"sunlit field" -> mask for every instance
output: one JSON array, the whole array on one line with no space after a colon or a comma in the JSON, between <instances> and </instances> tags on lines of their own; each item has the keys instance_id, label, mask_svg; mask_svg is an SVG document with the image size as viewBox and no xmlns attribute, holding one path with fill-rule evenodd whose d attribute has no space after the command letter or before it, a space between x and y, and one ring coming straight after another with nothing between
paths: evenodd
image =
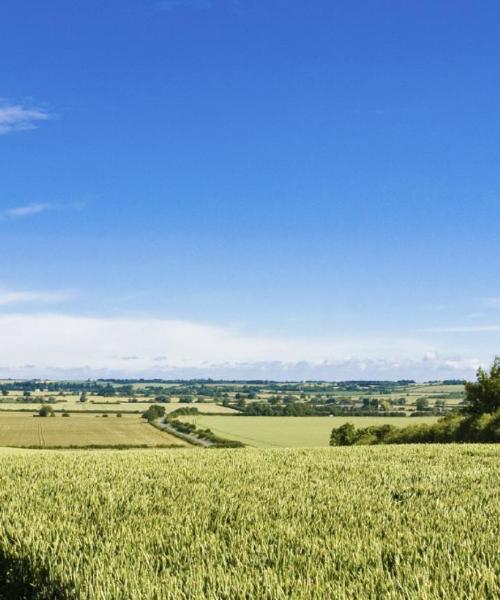
<instances>
[{"instance_id":1,"label":"sunlit field","mask_svg":"<svg viewBox=\"0 0 500 600\"><path fill-rule=\"evenodd\" d=\"M182 419L196 424L200 429L209 428L217 435L227 439L240 441L250 446L261 447L325 447L329 445L330 434L333 427L337 427L346 422L351 422L358 427L367 427L373 425L391 424L397 426L404 426L420 423L431 423L436 421L438 417L289 417L232 417L199 415L192 417L182 417Z\"/></svg>"},{"instance_id":2,"label":"sunlit field","mask_svg":"<svg viewBox=\"0 0 500 600\"><path fill-rule=\"evenodd\" d=\"M138 416L125 415L121 417L114 415L104 417L100 415L87 415L73 414L69 417L40 417L27 413L0 413L0 446L25 447L61 447L110 446L160 446L171 445L182 446L186 444L178 438L172 436L157 429Z\"/></svg>"},{"instance_id":3,"label":"sunlit field","mask_svg":"<svg viewBox=\"0 0 500 600\"><path fill-rule=\"evenodd\" d=\"M500 596L498 538L500 473L498 469L500 450L498 446L432 446L255 450L56 451L0 450L0 549L4 597L20 598L36 589L36 598L167 600L190 600L250 598L402 598L449 598L486 599Z\"/></svg>"}]
</instances>

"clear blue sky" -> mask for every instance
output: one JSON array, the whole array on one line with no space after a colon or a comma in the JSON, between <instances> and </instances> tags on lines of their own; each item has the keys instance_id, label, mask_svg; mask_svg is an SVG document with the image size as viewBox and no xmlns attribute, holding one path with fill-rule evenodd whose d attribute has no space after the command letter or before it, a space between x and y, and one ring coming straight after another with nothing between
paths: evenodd
<instances>
[{"instance_id":1,"label":"clear blue sky","mask_svg":"<svg viewBox=\"0 0 500 600\"><path fill-rule=\"evenodd\" d=\"M496 2L355 2L260 0L50 0L3 0L0 6L0 292L0 376L115 374L299 377L414 377L422 379L471 375L477 363L487 364L500 349L500 112L500 5Z\"/></svg>"}]
</instances>

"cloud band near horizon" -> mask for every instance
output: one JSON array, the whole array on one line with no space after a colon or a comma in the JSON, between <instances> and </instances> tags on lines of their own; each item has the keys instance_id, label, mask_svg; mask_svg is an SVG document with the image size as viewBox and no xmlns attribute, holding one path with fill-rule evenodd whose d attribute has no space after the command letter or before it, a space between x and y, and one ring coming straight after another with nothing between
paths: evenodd
<instances>
[{"instance_id":1,"label":"cloud band near horizon","mask_svg":"<svg viewBox=\"0 0 500 600\"><path fill-rule=\"evenodd\" d=\"M177 320L162 319L85 317L60 314L14 314L0 314L0 377L59 378L104 377L160 377L167 378L196 377L292 380L313 379L437 379L472 375L480 362L475 358L442 356L421 342L399 339L352 339L311 340L249 335L224 327Z\"/></svg>"}]
</instances>

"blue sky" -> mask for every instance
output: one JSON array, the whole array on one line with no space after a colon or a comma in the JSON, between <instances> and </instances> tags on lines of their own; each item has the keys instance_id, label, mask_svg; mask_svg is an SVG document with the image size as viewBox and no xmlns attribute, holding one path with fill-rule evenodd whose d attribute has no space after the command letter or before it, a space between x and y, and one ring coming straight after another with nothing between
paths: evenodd
<instances>
[{"instance_id":1,"label":"blue sky","mask_svg":"<svg viewBox=\"0 0 500 600\"><path fill-rule=\"evenodd\" d=\"M497 2L307 2L276 0L105 0L84 2L3 0L0 13L0 177L0 376L60 376L127 375L301 378L471 377L478 364L488 364L500 349L499 207L500 203L500 78L500 7Z\"/></svg>"}]
</instances>

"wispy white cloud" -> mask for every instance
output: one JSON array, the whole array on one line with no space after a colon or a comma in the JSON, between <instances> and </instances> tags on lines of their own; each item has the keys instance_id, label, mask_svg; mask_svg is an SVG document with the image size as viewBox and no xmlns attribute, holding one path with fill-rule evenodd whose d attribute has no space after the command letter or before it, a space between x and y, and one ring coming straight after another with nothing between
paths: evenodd
<instances>
[{"instance_id":1,"label":"wispy white cloud","mask_svg":"<svg viewBox=\"0 0 500 600\"><path fill-rule=\"evenodd\" d=\"M0 136L11 132L18 131L28 130L36 128L39 123L48 120L51 116L46 110L34 107L30 108L19 104L10 104L0 101Z\"/></svg>"},{"instance_id":2,"label":"wispy white cloud","mask_svg":"<svg viewBox=\"0 0 500 600\"><path fill-rule=\"evenodd\" d=\"M20 218L34 215L51 210L53 206L47 203L34 203L28 205L20 206L5 210L1 215L5 218Z\"/></svg>"},{"instance_id":3,"label":"wispy white cloud","mask_svg":"<svg viewBox=\"0 0 500 600\"><path fill-rule=\"evenodd\" d=\"M0 220L11 219L18 219L33 216L50 211L78 210L86 206L82 203L68 203L64 204L44 203L32 203L29 204L18 206L7 209L0 213Z\"/></svg>"},{"instance_id":4,"label":"wispy white cloud","mask_svg":"<svg viewBox=\"0 0 500 600\"><path fill-rule=\"evenodd\" d=\"M0 289L0 306L13 305L25 303L57 303L66 301L73 297L74 293L62 290L58 291L32 291L12 290Z\"/></svg>"}]
</instances>

